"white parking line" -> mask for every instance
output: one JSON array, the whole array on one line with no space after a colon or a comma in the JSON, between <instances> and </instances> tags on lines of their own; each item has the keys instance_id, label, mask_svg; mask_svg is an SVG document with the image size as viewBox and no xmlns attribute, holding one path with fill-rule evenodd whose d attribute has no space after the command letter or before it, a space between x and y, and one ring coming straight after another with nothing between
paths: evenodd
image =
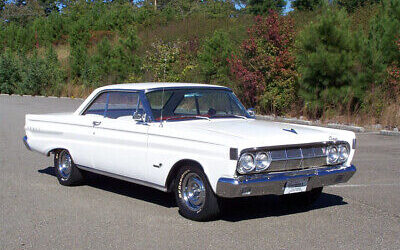
<instances>
[{"instance_id":1,"label":"white parking line","mask_svg":"<svg viewBox=\"0 0 400 250\"><path fill-rule=\"evenodd\" d=\"M332 187L361 187L378 186L399 186L400 188L400 183L386 183L382 184L341 184L329 186Z\"/></svg>"}]
</instances>

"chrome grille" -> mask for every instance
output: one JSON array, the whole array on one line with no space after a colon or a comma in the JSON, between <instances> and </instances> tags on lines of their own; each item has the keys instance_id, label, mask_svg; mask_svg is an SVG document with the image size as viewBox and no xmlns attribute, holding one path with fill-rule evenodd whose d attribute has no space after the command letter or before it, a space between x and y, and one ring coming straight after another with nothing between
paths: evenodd
<instances>
[{"instance_id":1,"label":"chrome grille","mask_svg":"<svg viewBox=\"0 0 400 250\"><path fill-rule=\"evenodd\" d=\"M318 167L326 165L326 161L325 146L319 146L317 147L301 147L295 148L274 150L270 150L271 154L272 162L267 171L280 171L300 169Z\"/></svg>"}]
</instances>

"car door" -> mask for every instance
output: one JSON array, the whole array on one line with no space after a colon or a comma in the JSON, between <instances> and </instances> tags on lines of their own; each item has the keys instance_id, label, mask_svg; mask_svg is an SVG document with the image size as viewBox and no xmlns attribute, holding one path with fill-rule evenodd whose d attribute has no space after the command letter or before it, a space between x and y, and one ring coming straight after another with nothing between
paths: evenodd
<instances>
[{"instance_id":1,"label":"car door","mask_svg":"<svg viewBox=\"0 0 400 250\"><path fill-rule=\"evenodd\" d=\"M142 106L138 92L120 91L111 91L107 93L107 102L105 110L104 117L94 125L94 150L92 150L92 157L93 165L95 169L114 174L128 177L136 179L141 179L145 176L146 170L147 145L148 137L148 125L140 119L145 113Z\"/></svg>"},{"instance_id":2,"label":"car door","mask_svg":"<svg viewBox=\"0 0 400 250\"><path fill-rule=\"evenodd\" d=\"M71 143L73 143L73 147L70 149L72 154L74 158L75 163L84 167L94 168L93 159L93 154L96 150L96 144L94 136L94 127L102 122L104 118L105 110L107 102L107 91L99 94L93 99L85 110L77 117L79 125L77 129L80 133L75 133L75 137L71 137Z\"/></svg>"}]
</instances>

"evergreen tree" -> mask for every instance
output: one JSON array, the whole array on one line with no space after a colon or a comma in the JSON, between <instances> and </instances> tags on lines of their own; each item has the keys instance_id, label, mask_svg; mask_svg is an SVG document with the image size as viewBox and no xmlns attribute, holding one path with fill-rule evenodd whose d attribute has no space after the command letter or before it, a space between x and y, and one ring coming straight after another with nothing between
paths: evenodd
<instances>
[{"instance_id":1,"label":"evergreen tree","mask_svg":"<svg viewBox=\"0 0 400 250\"><path fill-rule=\"evenodd\" d=\"M294 0L293 2L292 0L291 6L295 9L302 11L311 11L313 10L321 4L321 0Z\"/></svg>"},{"instance_id":2,"label":"evergreen tree","mask_svg":"<svg viewBox=\"0 0 400 250\"><path fill-rule=\"evenodd\" d=\"M298 38L297 44L298 49L297 58L298 69L301 76L299 94L304 98L306 109L310 111L312 115L319 115L324 109L331 108L351 102L352 97L351 86L353 82L354 50L354 44L353 35L350 31L350 23L346 14L343 10L337 11L328 7L316 23L312 23L302 31Z\"/></svg>"},{"instance_id":3,"label":"evergreen tree","mask_svg":"<svg viewBox=\"0 0 400 250\"><path fill-rule=\"evenodd\" d=\"M226 32L216 30L212 37L206 40L204 44L202 49L199 54L199 62L201 70L205 77L205 83L215 83L226 84L228 81L227 75L229 74L228 59L233 51L233 46Z\"/></svg>"},{"instance_id":4,"label":"evergreen tree","mask_svg":"<svg viewBox=\"0 0 400 250\"><path fill-rule=\"evenodd\" d=\"M250 13L254 14L255 15L264 15L268 14L271 9L281 13L286 5L286 1L284 0L249 0L248 3L247 7Z\"/></svg>"},{"instance_id":5,"label":"evergreen tree","mask_svg":"<svg viewBox=\"0 0 400 250\"><path fill-rule=\"evenodd\" d=\"M364 6L368 4L372 4L381 2L381 0L336 0L336 3L340 6L344 7L348 12L352 12L357 8L361 6Z\"/></svg>"}]
</instances>

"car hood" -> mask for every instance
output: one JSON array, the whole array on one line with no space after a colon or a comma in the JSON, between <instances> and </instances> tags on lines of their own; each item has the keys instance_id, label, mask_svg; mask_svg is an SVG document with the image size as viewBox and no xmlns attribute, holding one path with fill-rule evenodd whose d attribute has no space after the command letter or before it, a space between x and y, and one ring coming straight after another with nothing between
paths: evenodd
<instances>
[{"instance_id":1,"label":"car hood","mask_svg":"<svg viewBox=\"0 0 400 250\"><path fill-rule=\"evenodd\" d=\"M191 131L192 139L200 140L218 144L222 144L241 148L267 146L299 144L318 142L333 140L345 140L355 134L352 132L318 127L292 124L250 119L246 120L242 119L214 119L209 121L203 120L179 122L174 122L168 123L168 127L173 126L178 130L181 137L189 136L184 131Z\"/></svg>"}]
</instances>

